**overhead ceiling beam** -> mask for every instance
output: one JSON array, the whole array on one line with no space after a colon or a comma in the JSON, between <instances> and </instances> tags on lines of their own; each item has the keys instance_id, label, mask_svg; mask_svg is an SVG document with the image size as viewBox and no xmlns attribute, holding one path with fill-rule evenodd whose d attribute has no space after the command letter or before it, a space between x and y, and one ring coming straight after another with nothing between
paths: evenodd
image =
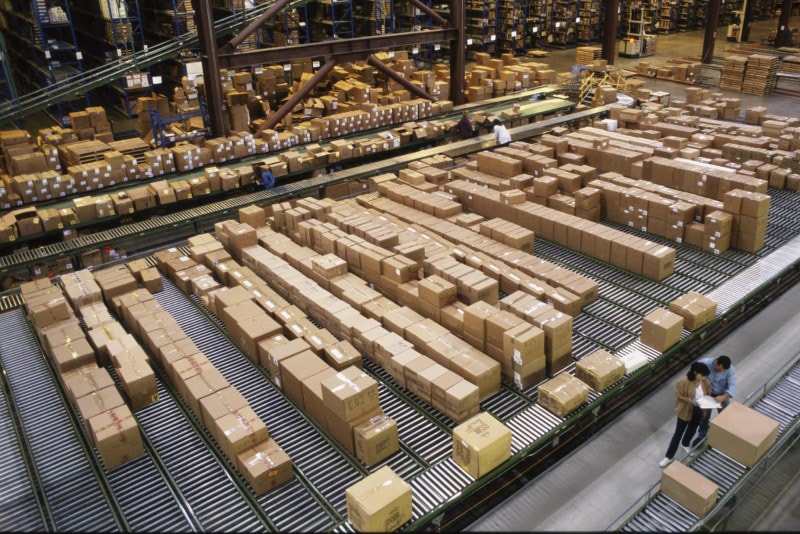
<instances>
[{"instance_id":1,"label":"overhead ceiling beam","mask_svg":"<svg viewBox=\"0 0 800 534\"><path fill-rule=\"evenodd\" d=\"M218 55L220 68L237 68L263 64L283 63L311 57L328 57L348 55L353 55L363 57L370 53L391 48L440 42L447 42L457 39L459 30L454 28L428 30L419 32L408 32L334 40L300 45L263 49L233 54L229 53Z\"/></svg>"}]
</instances>

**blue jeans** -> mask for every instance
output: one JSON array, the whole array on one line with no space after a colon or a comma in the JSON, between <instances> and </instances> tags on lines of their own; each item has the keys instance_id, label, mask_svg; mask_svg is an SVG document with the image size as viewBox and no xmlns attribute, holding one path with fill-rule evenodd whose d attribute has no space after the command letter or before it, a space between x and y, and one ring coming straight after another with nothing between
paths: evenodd
<instances>
[{"instance_id":1,"label":"blue jeans","mask_svg":"<svg viewBox=\"0 0 800 534\"><path fill-rule=\"evenodd\" d=\"M698 436L697 438L698 442L706 439L708 434L711 414L712 410L706 410L702 417L697 430ZM721 408L717 409L718 414L731 402L730 398L723 402Z\"/></svg>"},{"instance_id":2,"label":"blue jeans","mask_svg":"<svg viewBox=\"0 0 800 534\"><path fill-rule=\"evenodd\" d=\"M687 421L678 418L676 422L676 428L669 445L666 455L666 458L673 459L678 448L679 443L685 447L689 447L692 439L702 418L702 410L694 406L691 419Z\"/></svg>"}]
</instances>

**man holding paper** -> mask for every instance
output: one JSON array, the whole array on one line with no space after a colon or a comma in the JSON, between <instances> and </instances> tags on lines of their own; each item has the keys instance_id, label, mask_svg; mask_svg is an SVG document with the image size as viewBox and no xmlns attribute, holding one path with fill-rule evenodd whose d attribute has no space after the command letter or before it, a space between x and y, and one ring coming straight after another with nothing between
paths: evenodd
<instances>
[{"instance_id":1,"label":"man holding paper","mask_svg":"<svg viewBox=\"0 0 800 534\"><path fill-rule=\"evenodd\" d=\"M736 392L737 383L735 370L732 364L730 357L726 355L722 355L715 358L709 357L698 360L698 361L707 365L710 369L709 380L711 383L711 395L722 406L717 409L720 411L726 407L731 401ZM698 435L692 443L693 447L705 440L708 434L711 411L710 409L701 421L698 428Z\"/></svg>"}]
</instances>

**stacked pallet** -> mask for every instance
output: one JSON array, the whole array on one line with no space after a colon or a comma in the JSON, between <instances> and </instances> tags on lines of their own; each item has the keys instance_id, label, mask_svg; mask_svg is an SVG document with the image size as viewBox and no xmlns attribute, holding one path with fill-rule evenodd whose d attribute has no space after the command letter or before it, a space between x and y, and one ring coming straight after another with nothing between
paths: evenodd
<instances>
[{"instance_id":1,"label":"stacked pallet","mask_svg":"<svg viewBox=\"0 0 800 534\"><path fill-rule=\"evenodd\" d=\"M780 72L786 74L800 75L800 56L794 55L791 56L787 56L782 59L780 67Z\"/></svg>"},{"instance_id":2,"label":"stacked pallet","mask_svg":"<svg viewBox=\"0 0 800 534\"><path fill-rule=\"evenodd\" d=\"M138 159L144 157L145 152L150 151L150 146L140 138L131 138L108 143L108 145L113 150L115 150L127 156L131 156Z\"/></svg>"},{"instance_id":3,"label":"stacked pallet","mask_svg":"<svg viewBox=\"0 0 800 534\"><path fill-rule=\"evenodd\" d=\"M600 47L583 46L585 47L576 47L576 64L581 65L590 65L596 60L600 59L602 50Z\"/></svg>"},{"instance_id":4,"label":"stacked pallet","mask_svg":"<svg viewBox=\"0 0 800 534\"><path fill-rule=\"evenodd\" d=\"M742 86L744 79L745 70L747 63L747 58L739 56L726 57L723 63L723 68L719 85L720 89L734 91L738 92L742 91Z\"/></svg>"},{"instance_id":5,"label":"stacked pallet","mask_svg":"<svg viewBox=\"0 0 800 534\"><path fill-rule=\"evenodd\" d=\"M59 154L63 162L68 166L90 163L96 161L103 159L103 154L111 150L110 146L102 141L90 140L87 140L59 146Z\"/></svg>"},{"instance_id":6,"label":"stacked pallet","mask_svg":"<svg viewBox=\"0 0 800 534\"><path fill-rule=\"evenodd\" d=\"M752 54L747 59L747 63L746 76L742 85L742 92L759 96L764 96L771 93L775 87L776 83L776 76L780 60L775 56L771 56L760 54Z\"/></svg>"}]
</instances>

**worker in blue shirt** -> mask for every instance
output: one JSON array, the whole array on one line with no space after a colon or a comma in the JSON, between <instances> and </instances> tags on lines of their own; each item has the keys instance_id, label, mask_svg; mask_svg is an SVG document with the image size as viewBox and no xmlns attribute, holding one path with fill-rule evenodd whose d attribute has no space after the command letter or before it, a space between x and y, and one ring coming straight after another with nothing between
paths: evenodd
<instances>
[{"instance_id":1,"label":"worker in blue shirt","mask_svg":"<svg viewBox=\"0 0 800 534\"><path fill-rule=\"evenodd\" d=\"M260 173L259 182L265 189L271 189L275 184L275 176L267 166L263 166Z\"/></svg>"},{"instance_id":2,"label":"worker in blue shirt","mask_svg":"<svg viewBox=\"0 0 800 534\"><path fill-rule=\"evenodd\" d=\"M708 378L711 383L711 396L715 398L722 406L717 411L721 411L729 404L736 393L737 385L736 374L730 357L726 355L722 355L715 358L709 357L698 360L698 361L707 365L710 369L710 373ZM698 428L698 435L692 443L693 447L705 440L708 434L711 410L707 410L707 414L703 417Z\"/></svg>"}]
</instances>

